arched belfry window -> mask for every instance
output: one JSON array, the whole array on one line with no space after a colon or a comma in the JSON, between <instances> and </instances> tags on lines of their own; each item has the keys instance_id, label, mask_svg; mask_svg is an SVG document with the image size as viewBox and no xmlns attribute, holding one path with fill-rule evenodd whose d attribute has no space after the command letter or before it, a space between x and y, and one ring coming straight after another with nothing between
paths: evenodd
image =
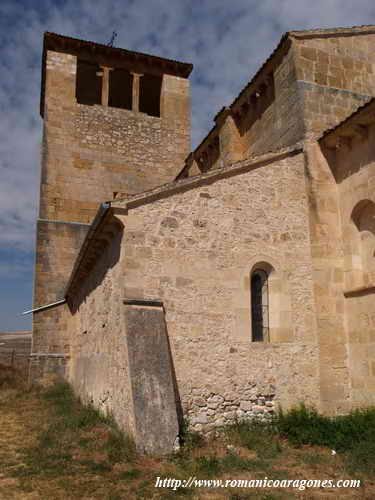
<instances>
[{"instance_id":1,"label":"arched belfry window","mask_svg":"<svg viewBox=\"0 0 375 500\"><path fill-rule=\"evenodd\" d=\"M269 341L269 302L268 279L268 273L262 269L255 269L251 274L251 312L252 334L252 341Z\"/></svg>"}]
</instances>

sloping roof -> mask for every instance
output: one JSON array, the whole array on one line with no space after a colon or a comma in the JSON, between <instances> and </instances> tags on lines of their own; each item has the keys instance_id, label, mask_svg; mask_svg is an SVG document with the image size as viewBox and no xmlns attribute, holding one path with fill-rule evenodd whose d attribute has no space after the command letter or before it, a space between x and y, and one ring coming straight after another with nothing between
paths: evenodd
<instances>
[{"instance_id":1,"label":"sloping roof","mask_svg":"<svg viewBox=\"0 0 375 500\"><path fill-rule=\"evenodd\" d=\"M282 36L278 44L253 77L241 91L239 94L234 100L230 106L231 108L240 98L246 92L247 88L251 86L266 67L269 62L288 48L287 43L289 37L304 38L323 37L327 37L345 35L349 36L375 33L375 25L366 25L357 27L345 28L302 30L297 30L285 32Z\"/></svg>"},{"instance_id":2,"label":"sloping roof","mask_svg":"<svg viewBox=\"0 0 375 500\"><path fill-rule=\"evenodd\" d=\"M109 57L114 57L122 61L129 61L129 63L140 62L158 67L164 73L187 78L190 74L193 68L192 64L133 51L89 41L73 38L50 32L44 32L44 39L42 61L42 74L41 91L40 112L43 117L45 84L45 75L46 55L48 50L76 55L84 53L89 53Z\"/></svg>"},{"instance_id":3,"label":"sloping roof","mask_svg":"<svg viewBox=\"0 0 375 500\"><path fill-rule=\"evenodd\" d=\"M351 125L357 124L360 125L367 125L375 122L375 98L371 98L368 102L360 106L352 113L349 116L333 127L324 131L318 139L319 142L339 134L343 130Z\"/></svg>"},{"instance_id":4,"label":"sloping roof","mask_svg":"<svg viewBox=\"0 0 375 500\"><path fill-rule=\"evenodd\" d=\"M360 25L362 26L344 27L328 28L320 29L300 30L288 31L289 35L294 36L300 38L308 38L338 36L342 36L346 35L348 36L368 34L375 33L375 25Z\"/></svg>"},{"instance_id":5,"label":"sloping roof","mask_svg":"<svg viewBox=\"0 0 375 500\"><path fill-rule=\"evenodd\" d=\"M284 53L286 53L289 48L290 38L295 38L299 39L341 36L352 36L370 34L375 34L375 25L362 25L364 26L344 27L322 29L296 30L285 32L277 45L255 74L244 87L229 106L230 109L232 109L251 86L255 85L257 81L268 66L277 64L277 58L282 57ZM194 151L198 151L217 127L216 123L206 135L195 149ZM185 167L177 174L176 179L181 175ZM222 109L214 116L217 116L223 110Z\"/></svg>"}]
</instances>

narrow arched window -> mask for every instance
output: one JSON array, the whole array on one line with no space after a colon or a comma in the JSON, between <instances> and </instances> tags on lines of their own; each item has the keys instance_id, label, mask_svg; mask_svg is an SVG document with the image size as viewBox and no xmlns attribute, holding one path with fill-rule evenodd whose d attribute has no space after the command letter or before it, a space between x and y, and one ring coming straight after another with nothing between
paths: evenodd
<instances>
[{"instance_id":1,"label":"narrow arched window","mask_svg":"<svg viewBox=\"0 0 375 500\"><path fill-rule=\"evenodd\" d=\"M255 269L251 274L251 309L252 331L252 341L269 341L269 304L268 281L268 276L267 272L261 269Z\"/></svg>"}]
</instances>

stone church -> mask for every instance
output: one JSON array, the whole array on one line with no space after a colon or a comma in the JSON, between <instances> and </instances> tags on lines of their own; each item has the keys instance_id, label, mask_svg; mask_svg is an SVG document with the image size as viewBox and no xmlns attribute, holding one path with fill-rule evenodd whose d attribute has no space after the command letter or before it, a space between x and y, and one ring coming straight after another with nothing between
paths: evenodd
<instances>
[{"instance_id":1,"label":"stone church","mask_svg":"<svg viewBox=\"0 0 375 500\"><path fill-rule=\"evenodd\" d=\"M194 430L206 433L241 418L266 418L280 406L285 409L302 401L327 414L345 413L354 408L375 404L375 58L375 26L288 32L252 79L228 107L222 108L215 116L212 129L195 150L191 152L189 76L193 65L45 32L42 64L41 113L44 123L34 296L31 380L47 380L59 373L69 380L82 400L113 414L121 428L133 435L141 452L164 453L172 449L184 418Z\"/></svg>"}]
</instances>

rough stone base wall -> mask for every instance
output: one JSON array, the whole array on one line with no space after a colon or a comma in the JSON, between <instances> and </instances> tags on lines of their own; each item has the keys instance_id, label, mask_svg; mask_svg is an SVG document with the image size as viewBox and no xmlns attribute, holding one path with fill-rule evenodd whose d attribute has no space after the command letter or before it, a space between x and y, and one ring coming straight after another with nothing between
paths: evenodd
<instances>
[{"instance_id":1,"label":"rough stone base wall","mask_svg":"<svg viewBox=\"0 0 375 500\"><path fill-rule=\"evenodd\" d=\"M221 426L236 423L237 421L254 419L263 420L269 419L281 407L284 411L302 402L319 408L319 346L312 344L281 343L269 344L259 342L255 343L235 342L229 338L222 338L220 342L197 342L180 339L176 342L171 338L171 348L178 389L184 416L193 430L206 434Z\"/></svg>"},{"instance_id":2,"label":"rough stone base wall","mask_svg":"<svg viewBox=\"0 0 375 500\"><path fill-rule=\"evenodd\" d=\"M38 382L38 384L47 385L58 379L62 380L65 376L67 371L68 357L61 355L31 355L30 359L29 378L30 383Z\"/></svg>"},{"instance_id":3,"label":"rough stone base wall","mask_svg":"<svg viewBox=\"0 0 375 500\"><path fill-rule=\"evenodd\" d=\"M237 421L257 419L263 421L268 420L274 414L275 408L275 387L271 385L263 393L254 381L243 387L239 387L237 393L229 394L223 389L220 393L215 393L198 388L191 391L186 402L184 410L184 415L187 419L192 430L199 432L208 433L219 427L234 423Z\"/></svg>"}]
</instances>

